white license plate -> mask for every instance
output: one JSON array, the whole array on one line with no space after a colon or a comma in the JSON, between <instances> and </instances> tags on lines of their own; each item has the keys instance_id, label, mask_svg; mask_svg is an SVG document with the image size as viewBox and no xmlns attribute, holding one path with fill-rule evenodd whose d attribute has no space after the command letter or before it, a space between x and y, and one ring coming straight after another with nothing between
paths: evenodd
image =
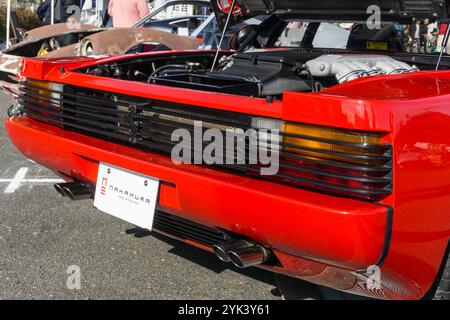
<instances>
[{"instance_id":1,"label":"white license plate","mask_svg":"<svg viewBox=\"0 0 450 320\"><path fill-rule=\"evenodd\" d=\"M159 180L155 178L144 175L103 163L100 163L98 172L95 195L94 205L97 209L133 224L139 227L151 230L152 228L159 189Z\"/></svg>"}]
</instances>

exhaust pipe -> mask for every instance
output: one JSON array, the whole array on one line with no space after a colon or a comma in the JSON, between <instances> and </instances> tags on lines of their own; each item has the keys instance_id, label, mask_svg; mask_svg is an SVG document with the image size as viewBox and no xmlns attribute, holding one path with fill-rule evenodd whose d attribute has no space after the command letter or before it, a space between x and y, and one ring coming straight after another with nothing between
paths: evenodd
<instances>
[{"instance_id":1,"label":"exhaust pipe","mask_svg":"<svg viewBox=\"0 0 450 320\"><path fill-rule=\"evenodd\" d=\"M232 240L230 241L225 243L219 244L213 246L213 250L216 255L221 261L226 262L230 262L231 260L228 253L230 251L236 250L238 249L253 245L249 242L244 240Z\"/></svg>"},{"instance_id":2,"label":"exhaust pipe","mask_svg":"<svg viewBox=\"0 0 450 320\"><path fill-rule=\"evenodd\" d=\"M61 194L68 197L72 200L74 201L88 199L92 198L92 187L86 184L79 182L70 182L72 183L55 184L55 189Z\"/></svg>"},{"instance_id":3,"label":"exhaust pipe","mask_svg":"<svg viewBox=\"0 0 450 320\"><path fill-rule=\"evenodd\" d=\"M73 183L62 183L58 184L54 184L54 187L59 194L61 194L64 198L66 195L63 189L68 186L72 184Z\"/></svg>"},{"instance_id":4,"label":"exhaust pipe","mask_svg":"<svg viewBox=\"0 0 450 320\"><path fill-rule=\"evenodd\" d=\"M235 239L228 242L216 245L213 246L213 250L216 255L221 261L226 262L231 262L237 267L242 268L246 268L254 266L261 264L265 262L270 258L271 252L267 249L262 246L249 241L244 240L240 239Z\"/></svg>"},{"instance_id":5,"label":"exhaust pipe","mask_svg":"<svg viewBox=\"0 0 450 320\"><path fill-rule=\"evenodd\" d=\"M231 261L236 267L241 268L246 268L262 264L268 260L270 256L270 251L263 247L259 245L252 245L233 250L228 252L228 255Z\"/></svg>"}]
</instances>

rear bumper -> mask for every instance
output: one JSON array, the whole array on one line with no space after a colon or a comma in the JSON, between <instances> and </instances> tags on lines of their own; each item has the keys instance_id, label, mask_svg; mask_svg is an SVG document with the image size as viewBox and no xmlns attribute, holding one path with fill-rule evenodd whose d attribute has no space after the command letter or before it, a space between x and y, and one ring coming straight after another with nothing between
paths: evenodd
<instances>
[{"instance_id":1,"label":"rear bumper","mask_svg":"<svg viewBox=\"0 0 450 320\"><path fill-rule=\"evenodd\" d=\"M387 208L376 204L325 195L230 174L192 165L175 166L169 158L69 132L37 122L26 117L18 117L6 121L6 126L13 142L24 155L57 172L95 185L99 162L104 162L158 178L162 181L159 202L159 209L203 225L230 231L247 236L273 249L282 264L271 269L339 289L362 294L371 294L361 290L361 276L355 275L354 270L364 269L378 262L386 249L388 214Z\"/></svg>"}]
</instances>

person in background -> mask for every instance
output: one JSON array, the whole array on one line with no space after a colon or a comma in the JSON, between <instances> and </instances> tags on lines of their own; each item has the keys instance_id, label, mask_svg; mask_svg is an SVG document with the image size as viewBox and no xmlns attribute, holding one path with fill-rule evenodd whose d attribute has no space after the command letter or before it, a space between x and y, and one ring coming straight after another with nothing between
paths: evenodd
<instances>
[{"instance_id":1,"label":"person in background","mask_svg":"<svg viewBox=\"0 0 450 320\"><path fill-rule=\"evenodd\" d=\"M74 21L76 21L77 17L75 16L77 12L75 8L80 6L79 5L79 1L77 0L55 0L55 23L64 23L66 22L70 19L68 18L75 19Z\"/></svg>"},{"instance_id":2,"label":"person in background","mask_svg":"<svg viewBox=\"0 0 450 320\"><path fill-rule=\"evenodd\" d=\"M41 21L45 24L50 24L51 22L51 0L46 0L42 2L41 2L37 9L37 14Z\"/></svg>"},{"instance_id":3,"label":"person in background","mask_svg":"<svg viewBox=\"0 0 450 320\"><path fill-rule=\"evenodd\" d=\"M109 16L111 16L113 20L113 27L117 27L124 28L132 27L137 21L144 17L149 13L149 9L146 0L110 0L108 11Z\"/></svg>"},{"instance_id":4,"label":"person in background","mask_svg":"<svg viewBox=\"0 0 450 320\"><path fill-rule=\"evenodd\" d=\"M422 22L420 19L413 19L413 22L410 27L410 34L413 40L414 46L414 51L417 52L423 52L424 50L425 41L427 32L427 28Z\"/></svg>"},{"instance_id":5,"label":"person in background","mask_svg":"<svg viewBox=\"0 0 450 320\"><path fill-rule=\"evenodd\" d=\"M77 12L73 9L79 5L79 1L75 0L55 0L54 23L62 23L67 22L69 18L73 16ZM51 24L51 0L45 0L38 6L37 13L40 19L46 24Z\"/></svg>"},{"instance_id":6,"label":"person in background","mask_svg":"<svg viewBox=\"0 0 450 320\"><path fill-rule=\"evenodd\" d=\"M109 0L86 0L82 8L81 15L81 23L88 24L103 26L107 26L110 19L108 14Z\"/></svg>"},{"instance_id":7,"label":"person in background","mask_svg":"<svg viewBox=\"0 0 450 320\"><path fill-rule=\"evenodd\" d=\"M404 31L404 27L403 25L399 23L395 23L394 25L394 29L397 35L401 41L403 41Z\"/></svg>"},{"instance_id":8,"label":"person in background","mask_svg":"<svg viewBox=\"0 0 450 320\"><path fill-rule=\"evenodd\" d=\"M429 19L425 19L424 24L426 25L427 29L427 33L426 37L427 41L426 50L427 53L434 53L436 50L437 45L438 29L437 24L434 20L432 23Z\"/></svg>"},{"instance_id":9,"label":"person in background","mask_svg":"<svg viewBox=\"0 0 450 320\"><path fill-rule=\"evenodd\" d=\"M410 25L405 25L407 24L403 25L403 35L402 40L407 52L412 52L413 50L413 42L412 37L410 31Z\"/></svg>"},{"instance_id":10,"label":"person in background","mask_svg":"<svg viewBox=\"0 0 450 320\"><path fill-rule=\"evenodd\" d=\"M447 47L443 49L442 47L443 41L444 40L448 25L448 23L447 22L443 22L439 24L438 29L437 43L436 52L441 52L441 50L444 50L444 53L450 53L449 46L447 43Z\"/></svg>"},{"instance_id":11,"label":"person in background","mask_svg":"<svg viewBox=\"0 0 450 320\"><path fill-rule=\"evenodd\" d=\"M104 0L104 8L105 8L102 14L102 26L105 27L112 27L112 18L109 14L108 11L110 0Z\"/></svg>"}]
</instances>

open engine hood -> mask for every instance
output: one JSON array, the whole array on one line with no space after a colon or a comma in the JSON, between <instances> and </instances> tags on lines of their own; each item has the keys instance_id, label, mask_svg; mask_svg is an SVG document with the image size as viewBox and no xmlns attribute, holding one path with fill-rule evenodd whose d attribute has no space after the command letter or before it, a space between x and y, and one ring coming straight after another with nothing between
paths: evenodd
<instances>
[{"instance_id":1,"label":"open engine hood","mask_svg":"<svg viewBox=\"0 0 450 320\"><path fill-rule=\"evenodd\" d=\"M397 22L406 23L410 22L413 17L422 18L433 18L442 19L447 18L447 3L449 0L336 0L237 0L240 10L234 13L231 22L232 24L251 17L261 15L277 15L285 19L302 19L310 21L339 21L358 22L365 21L374 13L371 11L367 12L369 7L375 5L381 9L382 22ZM219 1L226 2L226 0L211 0L220 27L223 27L227 16L218 6Z\"/></svg>"}]
</instances>

